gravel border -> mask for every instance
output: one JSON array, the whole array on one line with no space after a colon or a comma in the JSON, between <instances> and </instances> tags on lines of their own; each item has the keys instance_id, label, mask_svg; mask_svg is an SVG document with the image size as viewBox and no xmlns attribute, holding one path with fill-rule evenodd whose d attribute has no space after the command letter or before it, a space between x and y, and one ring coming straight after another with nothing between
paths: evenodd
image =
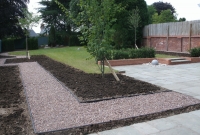
<instances>
[{"instance_id":1,"label":"gravel border","mask_svg":"<svg viewBox=\"0 0 200 135\"><path fill-rule=\"evenodd\" d=\"M157 113L164 113L168 111L173 113L173 110L176 110L180 108L184 109L192 108L192 105L199 107L200 103L200 100L192 98L193 97L185 95L175 92L168 92L137 96L103 101L99 102L91 103L79 103L73 96L67 88L62 86L61 84L46 71L35 62L29 63L20 63L19 65L26 92L27 99L29 104L33 122L36 133L41 133L60 130L65 129L72 129L78 127L89 126L99 124L109 123L116 122L120 123L120 120L127 119L136 119L141 116L143 120L147 115L151 116ZM132 123L132 121L129 122Z\"/></svg>"}]
</instances>

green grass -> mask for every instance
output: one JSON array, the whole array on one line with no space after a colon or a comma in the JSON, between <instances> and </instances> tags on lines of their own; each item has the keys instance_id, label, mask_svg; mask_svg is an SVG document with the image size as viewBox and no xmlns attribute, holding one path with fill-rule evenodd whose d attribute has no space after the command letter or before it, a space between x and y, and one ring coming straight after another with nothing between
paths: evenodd
<instances>
[{"instance_id":1,"label":"green grass","mask_svg":"<svg viewBox=\"0 0 200 135\"><path fill-rule=\"evenodd\" d=\"M177 58L177 56L170 55L160 54L156 54L156 58Z\"/></svg>"},{"instance_id":2,"label":"green grass","mask_svg":"<svg viewBox=\"0 0 200 135\"><path fill-rule=\"evenodd\" d=\"M99 67L97 65L94 59L94 58L87 60L86 59L91 57L89 53L88 53L84 47L64 47L62 48L53 48L34 50L30 50L30 55L45 55L55 60L66 64L81 70L87 73L100 73ZM24 51L14 51L16 52L11 52L8 54L13 55L24 55L27 53ZM110 73L109 69L107 67L105 70L105 73Z\"/></svg>"}]
</instances>

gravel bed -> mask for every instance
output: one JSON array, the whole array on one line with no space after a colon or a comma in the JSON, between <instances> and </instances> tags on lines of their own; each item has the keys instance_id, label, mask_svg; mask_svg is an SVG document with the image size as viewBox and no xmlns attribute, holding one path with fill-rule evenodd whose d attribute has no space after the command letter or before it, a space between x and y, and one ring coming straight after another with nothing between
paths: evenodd
<instances>
[{"instance_id":1,"label":"gravel bed","mask_svg":"<svg viewBox=\"0 0 200 135\"><path fill-rule=\"evenodd\" d=\"M32 119L34 124L35 132L39 133L70 128L79 127L87 125L101 123L116 120L134 117L150 114L183 107L189 106L195 104L199 104L200 100L193 98L189 96L174 92L168 92L137 96L133 97L122 98L104 101L92 103L79 103L73 96L68 89L64 88L61 84L41 67L38 63L34 62L27 63L20 63L19 65L26 91L27 95L27 99L30 107Z\"/></svg>"}]
</instances>

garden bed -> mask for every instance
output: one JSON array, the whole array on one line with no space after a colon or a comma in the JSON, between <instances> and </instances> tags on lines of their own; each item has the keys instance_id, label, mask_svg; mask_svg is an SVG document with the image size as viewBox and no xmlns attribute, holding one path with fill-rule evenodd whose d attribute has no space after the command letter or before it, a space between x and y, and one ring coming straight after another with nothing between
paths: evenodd
<instances>
[{"instance_id":1,"label":"garden bed","mask_svg":"<svg viewBox=\"0 0 200 135\"><path fill-rule=\"evenodd\" d=\"M149 83L132 78L119 74L118 75L118 76L120 80L119 82L116 81L112 74L105 74L104 78L99 74L90 74L84 73L84 72L69 66L63 64L53 60L45 56L32 56L30 60L25 58L11 59L7 59L5 63L11 63L26 62L30 61L31 62L36 61L60 81L67 87L68 87L77 98L79 102L92 102L112 99L126 97L150 94L170 91L165 89Z\"/></svg>"},{"instance_id":2,"label":"garden bed","mask_svg":"<svg viewBox=\"0 0 200 135\"><path fill-rule=\"evenodd\" d=\"M7 67L0 67L0 128L0 134L3 135L34 135L33 131L32 126L29 115L25 98L23 91L23 87L21 81L19 77L19 68L16 66L11 66Z\"/></svg>"}]
</instances>

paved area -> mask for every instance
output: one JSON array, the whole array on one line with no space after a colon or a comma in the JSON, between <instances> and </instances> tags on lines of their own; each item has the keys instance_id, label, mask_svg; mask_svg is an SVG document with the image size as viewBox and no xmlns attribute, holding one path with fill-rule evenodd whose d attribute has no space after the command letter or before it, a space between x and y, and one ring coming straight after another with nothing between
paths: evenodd
<instances>
[{"instance_id":1,"label":"paved area","mask_svg":"<svg viewBox=\"0 0 200 135\"><path fill-rule=\"evenodd\" d=\"M161 86L171 90L192 96L192 97L200 99L200 63L195 63L193 64L185 64L169 66L151 66L149 65L119 66L113 68L120 71L126 71L125 75ZM91 135L200 135L200 110L199 110L181 114L165 118L158 119L146 122L135 124L128 126L96 133L90 134Z\"/></svg>"}]
</instances>

